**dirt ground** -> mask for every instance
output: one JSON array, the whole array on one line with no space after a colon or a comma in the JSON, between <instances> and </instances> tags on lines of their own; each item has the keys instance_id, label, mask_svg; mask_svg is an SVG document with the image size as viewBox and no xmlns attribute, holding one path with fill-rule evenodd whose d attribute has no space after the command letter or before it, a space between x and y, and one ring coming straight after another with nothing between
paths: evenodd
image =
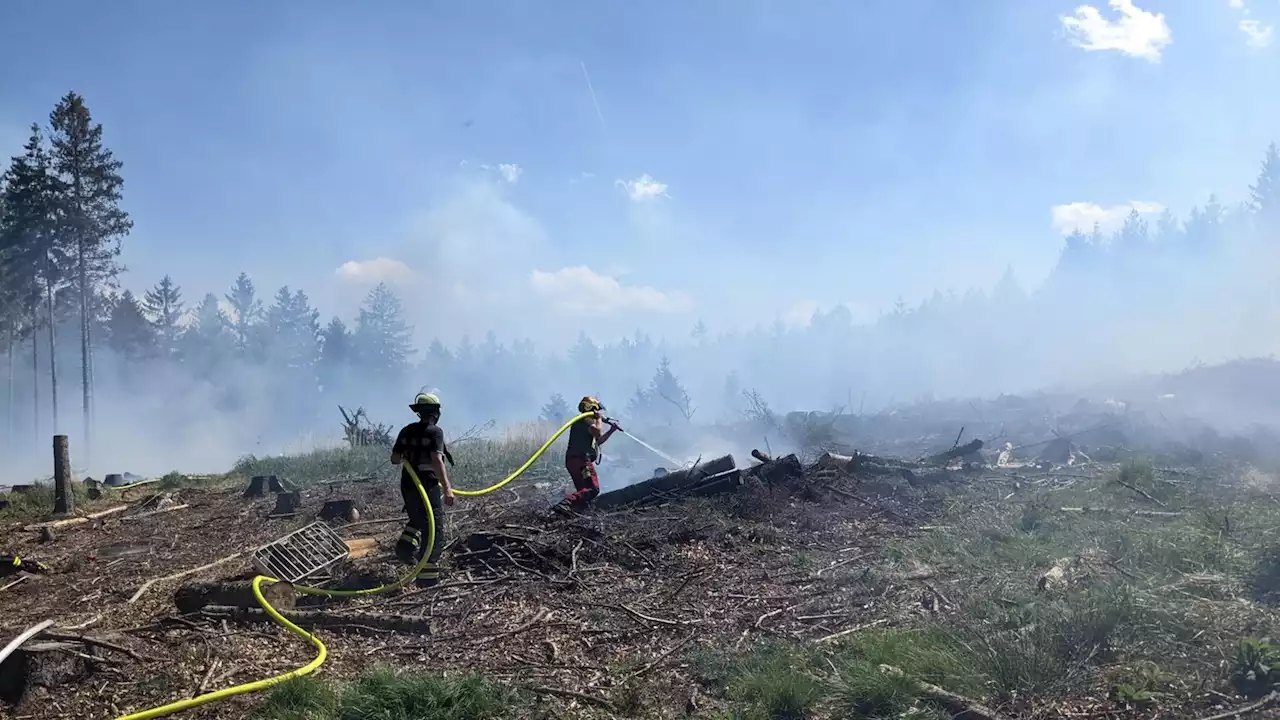
<instances>
[{"instance_id":1,"label":"dirt ground","mask_svg":"<svg viewBox=\"0 0 1280 720\"><path fill-rule=\"evenodd\" d=\"M873 586L860 582L886 539L905 532L904 522L926 510L899 506L888 499L856 502L827 491L806 499L780 489L757 488L733 497L548 521L540 506L527 507L515 491L460 503L446 514L446 573L441 586L433 590L407 589L352 602L328 602L333 612L368 611L431 619L429 636L359 626L322 628L317 633L330 652L323 675L347 676L378 662L456 672L469 669L534 690L554 706L604 714L639 683L648 713L681 715L700 702L679 663L656 662L701 647L733 647L758 634L814 640L852 628L886 623L919 609L922 586L909 579ZM302 511L293 518L269 519L273 499L245 499L238 488L164 491L187 509L132 519L132 510L55 531L55 540L42 543L39 533L15 525L2 529L6 549L55 568L0 592L0 610L7 636L52 616L64 632L110 642L63 657L41 670L60 687L31 687L11 718L106 718L280 673L305 664L315 652L305 641L272 624L236 624L176 613L172 594L181 583L253 577L245 558L179 580L154 584L134 603L127 602L145 581L198 566L267 542L311 522L325 499L354 499L361 505L361 519L338 530L345 538L377 537L377 553L337 570L351 582L389 581L405 570L388 557L403 518L398 488L368 482L304 490ZM251 695L191 711L189 717L244 718L255 697ZM478 552L465 549L459 539L477 529L497 534L498 547ZM128 492L139 503L155 492L140 488Z\"/></svg>"},{"instance_id":2,"label":"dirt ground","mask_svg":"<svg viewBox=\"0 0 1280 720\"><path fill-rule=\"evenodd\" d=\"M703 690L690 659L700 652L727 655L766 637L815 648L871 628L908 627L959 612L965 592L985 580L889 555L893 544L933 533L949 492L910 492L872 478L813 473L773 485L751 481L737 493L630 510L553 519L537 489L527 484L480 499L462 498L443 520L446 570L439 588L407 589L348 602L301 598L298 607L351 616L349 623L315 630L330 654L317 676L347 679L376 664L453 674L473 672L524 690L538 699L532 717L716 717L726 708ZM136 507L151 507L158 491L186 509L138 517L135 508L54 532L52 541L19 523L0 529L5 551L41 560L54 571L0 589L0 615L6 637L52 617L69 646L40 653L24 698L0 716L18 718L110 718L296 669L315 657L311 645L273 623L238 623L204 613L178 614L173 592L184 583L249 579L255 574L245 557L175 581L158 582L129 603L146 581L199 566L263 544L313 521L326 499L355 499L362 513L358 522L333 525L344 538L376 537L375 554L337 567L330 582L347 587L370 587L391 581L406 571L389 556L403 519L398 486L381 482L350 482L306 489L295 517L270 518L274 498L245 499L242 487L128 490L122 500ZM1009 498L1029 487L1069 487L1091 472L1074 467L1020 474L989 469L944 476L954 490L980 484L995 497ZM1103 694L1058 699L1050 706L1028 699L1005 705L1008 716L1041 718L1198 717L1212 712L1118 712ZM262 696L249 694L188 711L186 717L245 718ZM426 621L423 632L388 631L367 620L368 612Z\"/></svg>"}]
</instances>

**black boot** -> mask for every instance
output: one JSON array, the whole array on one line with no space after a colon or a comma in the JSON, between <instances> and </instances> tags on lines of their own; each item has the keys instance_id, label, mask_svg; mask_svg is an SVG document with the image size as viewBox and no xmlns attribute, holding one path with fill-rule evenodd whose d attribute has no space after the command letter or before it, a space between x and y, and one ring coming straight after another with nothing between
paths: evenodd
<instances>
[{"instance_id":1,"label":"black boot","mask_svg":"<svg viewBox=\"0 0 1280 720\"><path fill-rule=\"evenodd\" d=\"M403 564L416 565L420 557L421 532L414 528L406 526L396 544L395 549L396 556Z\"/></svg>"},{"instance_id":2,"label":"black boot","mask_svg":"<svg viewBox=\"0 0 1280 720\"><path fill-rule=\"evenodd\" d=\"M422 588L435 587L439 582L439 564L429 562L423 568L414 580L416 586Z\"/></svg>"}]
</instances>

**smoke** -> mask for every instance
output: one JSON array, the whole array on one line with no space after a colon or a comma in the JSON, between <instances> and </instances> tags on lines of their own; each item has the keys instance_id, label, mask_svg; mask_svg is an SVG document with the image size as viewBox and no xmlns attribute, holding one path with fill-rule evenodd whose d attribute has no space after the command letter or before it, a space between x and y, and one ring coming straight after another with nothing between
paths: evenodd
<instances>
[{"instance_id":1,"label":"smoke","mask_svg":"<svg viewBox=\"0 0 1280 720\"><path fill-rule=\"evenodd\" d=\"M1250 51L1248 61L1186 41L1218 11L1233 42L1244 44L1235 10L1198 5L1164 12L1159 27L1105 12L1079 21L1072 36L1091 56L1056 37L1061 12L959 7L942 21L895 6L870 23L865 8L754 11L704 21L746 44L711 48L718 61L681 56L706 43L639 29L704 27L675 10L644 6L645 16L595 18L601 27L637 27L626 64L596 48L567 55L489 36L528 28L505 14L446 42L393 42L337 15L296 17L246 54L244 74L196 84L221 90L174 105L149 90L170 83L175 49L212 57L203 37L160 49L141 43L120 86L83 88L124 166L126 203L138 224L124 244L122 284L138 295L172 272L190 307L208 291L221 298L242 268L267 304L280 285L307 291L324 324L337 316L352 330L370 290L383 282L400 298L415 350L403 373L357 362L319 378L271 349L262 357L140 362L117 354L96 336L92 456L80 429L78 332L74 318L58 327L59 428L72 436L73 460L91 473L223 470L240 458L340 442L338 407L364 406L375 421L396 426L413 419L404 405L420 387L440 389L447 431L537 418L554 396L600 395L630 431L681 461L751 449L713 426L740 422L751 390L779 415L798 408L874 412L913 400L1100 386L1134 401L1170 393L1137 377L1280 350L1276 221L1243 209L1277 104L1262 88L1275 62ZM47 348L33 379L29 340L0 368L15 384L0 400L15 429L0 453L0 482L47 473L51 422ZM1193 404L1223 422L1275 421L1261 398L1240 392ZM0 96L0 148L17 149L27 123L48 111ZM610 447L643 472L662 462L621 436ZM883 27L918 27L921 42L881 47ZM608 83L609 131L581 54ZM931 66L952 70L945 92L923 80L920 51ZM335 56L324 40L339 31L348 54ZM27 47L22 61L40 69L43 49ZM658 369L665 357L683 399ZM417 20L387 27L456 27Z\"/></svg>"}]
</instances>

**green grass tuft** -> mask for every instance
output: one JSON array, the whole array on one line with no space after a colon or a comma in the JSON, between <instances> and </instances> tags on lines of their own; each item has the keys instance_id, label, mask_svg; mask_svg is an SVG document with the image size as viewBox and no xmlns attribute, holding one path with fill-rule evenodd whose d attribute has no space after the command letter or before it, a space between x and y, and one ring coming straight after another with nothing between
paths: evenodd
<instances>
[{"instance_id":1,"label":"green grass tuft","mask_svg":"<svg viewBox=\"0 0 1280 720\"><path fill-rule=\"evenodd\" d=\"M311 677L298 678L275 686L253 716L258 720L488 720L515 716L516 699L511 690L477 677L446 678L428 674L400 673L388 667L376 667L353 681L333 684Z\"/></svg>"}]
</instances>

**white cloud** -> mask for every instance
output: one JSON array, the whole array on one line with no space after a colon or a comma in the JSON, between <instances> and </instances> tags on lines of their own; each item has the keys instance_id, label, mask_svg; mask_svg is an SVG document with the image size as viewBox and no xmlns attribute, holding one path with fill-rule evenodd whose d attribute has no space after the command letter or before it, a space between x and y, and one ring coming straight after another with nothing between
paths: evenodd
<instances>
[{"instance_id":1,"label":"white cloud","mask_svg":"<svg viewBox=\"0 0 1280 720\"><path fill-rule=\"evenodd\" d=\"M628 194L632 201L640 202L660 197L669 197L667 194L668 184L659 182L646 173L637 179L632 181L617 180L616 185L621 186Z\"/></svg>"},{"instance_id":2,"label":"white cloud","mask_svg":"<svg viewBox=\"0 0 1280 720\"><path fill-rule=\"evenodd\" d=\"M380 257L369 260L359 261L347 261L335 270L334 274L344 281L372 285L381 282L396 283L409 281L413 276L413 270L402 261L384 257Z\"/></svg>"},{"instance_id":3,"label":"white cloud","mask_svg":"<svg viewBox=\"0 0 1280 720\"><path fill-rule=\"evenodd\" d=\"M1239 29L1248 37L1247 45L1254 48L1261 49L1271 45L1273 38L1273 27L1254 19L1244 19L1239 22Z\"/></svg>"},{"instance_id":4,"label":"white cloud","mask_svg":"<svg viewBox=\"0 0 1280 720\"><path fill-rule=\"evenodd\" d=\"M1160 203L1145 201L1131 201L1130 203L1103 207L1095 203L1083 202L1075 202L1052 207L1052 222L1055 229L1063 235L1069 235L1078 230L1084 233L1091 233L1096 223L1103 233L1109 233L1119 229L1128 215L1134 211L1144 215L1162 212L1164 208Z\"/></svg>"},{"instance_id":5,"label":"white cloud","mask_svg":"<svg viewBox=\"0 0 1280 720\"><path fill-rule=\"evenodd\" d=\"M1238 29L1248 37L1246 43L1250 48L1261 49L1271 46L1273 39L1273 27L1263 22L1249 17L1252 13L1246 5L1245 0L1229 0L1229 7L1240 12L1246 17L1238 22Z\"/></svg>"},{"instance_id":6,"label":"white cloud","mask_svg":"<svg viewBox=\"0 0 1280 720\"><path fill-rule=\"evenodd\" d=\"M574 266L550 272L534 270L530 277L532 289L561 309L576 314L603 314L620 311L635 311L659 313L680 313L692 308L692 300L682 292L666 292L647 286L623 285L614 277L598 273L586 266Z\"/></svg>"},{"instance_id":7,"label":"white cloud","mask_svg":"<svg viewBox=\"0 0 1280 720\"><path fill-rule=\"evenodd\" d=\"M1152 13L1137 8L1132 0L1109 0L1109 6L1120 15L1117 20L1107 20L1097 8L1089 5L1078 6L1073 16L1060 16L1060 22L1071 38L1072 44L1087 51L1118 51L1130 56L1143 58L1151 62L1160 62L1162 48L1172 43L1171 31L1162 13Z\"/></svg>"},{"instance_id":8,"label":"white cloud","mask_svg":"<svg viewBox=\"0 0 1280 720\"><path fill-rule=\"evenodd\" d=\"M523 172L523 170L519 165L503 163L498 166L499 171L503 177L507 182L512 184L516 183Z\"/></svg>"}]
</instances>

